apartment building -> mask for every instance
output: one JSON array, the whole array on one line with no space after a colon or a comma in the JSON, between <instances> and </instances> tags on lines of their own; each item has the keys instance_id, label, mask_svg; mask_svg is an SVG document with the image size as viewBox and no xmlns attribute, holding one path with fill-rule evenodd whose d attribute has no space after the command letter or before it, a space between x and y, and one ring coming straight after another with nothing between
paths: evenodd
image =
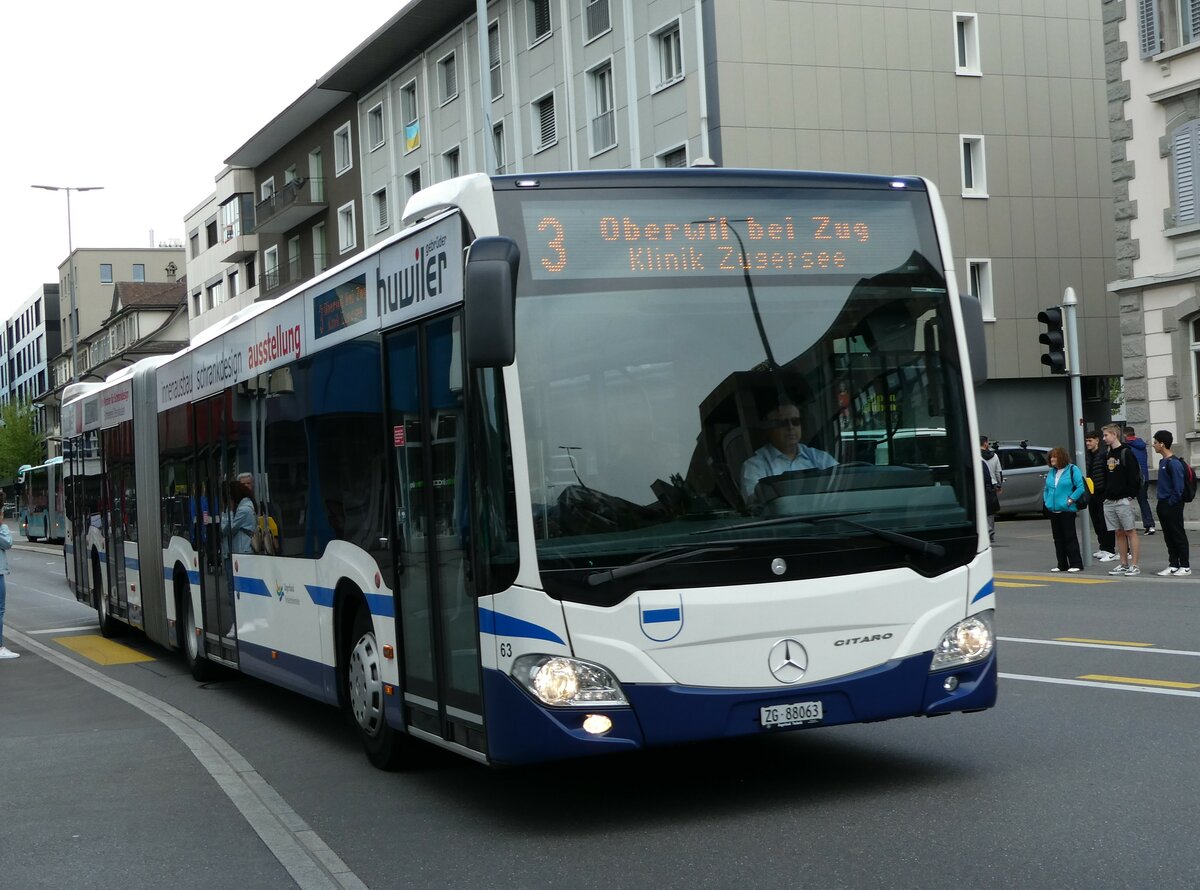
<instances>
[{"instance_id":1,"label":"apartment building","mask_svg":"<svg viewBox=\"0 0 1200 890\"><path fill-rule=\"evenodd\" d=\"M1126 418L1147 439L1157 429L1171 430L1176 442L1175 450L1194 462L1200 459L1200 212L1196 184L1200 161L1200 3L1183 0L1140 0L1136 4L1107 0L1102 4L1105 26L1109 111L1112 135L1112 176L1115 194L1117 270L1107 285L1119 308Z\"/></svg>"},{"instance_id":2,"label":"apartment building","mask_svg":"<svg viewBox=\"0 0 1200 890\"><path fill-rule=\"evenodd\" d=\"M485 168L490 145L496 173L687 165L704 158L726 167L771 167L923 174L940 187L950 222L957 277L985 304L992 380L978 391L981 422L991 436L1065 443L1072 429L1066 378L1050 376L1042 364L1037 311L1059 303L1068 285L1080 296L1080 355L1073 357L1084 376L1085 414L1091 422L1108 418L1108 379L1122 372L1118 311L1105 286L1116 276L1103 25L1100 8L1086 0L965 1L883 0L874 3L752 0L494 0L489 6L482 60L472 0L415 0L388 21L226 160L253 172L237 195L253 193L259 206L277 185L294 186L287 216L269 206L265 231L255 210L259 280L277 270L271 286L302 283L318 269L317 254L339 260L398 231L405 200L426 184ZM326 180L322 202L306 186L318 173Z\"/></svg>"},{"instance_id":3,"label":"apartment building","mask_svg":"<svg viewBox=\"0 0 1200 890\"><path fill-rule=\"evenodd\" d=\"M61 353L61 337L59 325L59 284L48 283L40 286L6 321L3 346L4 360L0 370L0 402L32 403L42 398L49 390L48 364Z\"/></svg>"}]
</instances>

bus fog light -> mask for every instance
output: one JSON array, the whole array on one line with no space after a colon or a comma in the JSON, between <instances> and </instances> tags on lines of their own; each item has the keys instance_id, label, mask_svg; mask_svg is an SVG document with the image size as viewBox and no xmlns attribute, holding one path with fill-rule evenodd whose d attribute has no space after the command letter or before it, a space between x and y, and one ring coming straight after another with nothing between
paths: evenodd
<instances>
[{"instance_id":1,"label":"bus fog light","mask_svg":"<svg viewBox=\"0 0 1200 890\"><path fill-rule=\"evenodd\" d=\"M953 692L958 688L959 684L958 678L955 676L951 676L946 678L943 684L943 687L946 692Z\"/></svg>"},{"instance_id":2,"label":"bus fog light","mask_svg":"<svg viewBox=\"0 0 1200 890\"><path fill-rule=\"evenodd\" d=\"M607 716L600 714L591 714L586 717L582 725L584 730L590 734L599 735L606 733L612 728L612 720Z\"/></svg>"},{"instance_id":3,"label":"bus fog light","mask_svg":"<svg viewBox=\"0 0 1200 890\"><path fill-rule=\"evenodd\" d=\"M930 671L937 671L952 667L970 664L986 659L994 651L995 641L993 622L993 613L989 610L963 620L954 625L945 632L934 651Z\"/></svg>"},{"instance_id":4,"label":"bus fog light","mask_svg":"<svg viewBox=\"0 0 1200 890\"><path fill-rule=\"evenodd\" d=\"M609 671L597 665L562 656L526 655L515 659L511 671L512 677L529 693L544 704L562 707L582 707L600 705L626 705L627 701L618 683Z\"/></svg>"}]
</instances>

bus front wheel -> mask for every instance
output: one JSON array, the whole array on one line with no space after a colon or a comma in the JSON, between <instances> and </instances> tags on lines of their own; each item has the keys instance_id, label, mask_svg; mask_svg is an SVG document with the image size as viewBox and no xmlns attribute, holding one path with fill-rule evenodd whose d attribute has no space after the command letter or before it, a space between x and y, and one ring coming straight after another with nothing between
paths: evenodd
<instances>
[{"instance_id":1,"label":"bus front wheel","mask_svg":"<svg viewBox=\"0 0 1200 890\"><path fill-rule=\"evenodd\" d=\"M356 610L348 646L346 679L347 687L346 704L369 761L379 769L394 770L400 766L407 738L388 724L384 711L384 693L382 677L382 657L375 635L369 612L364 606Z\"/></svg>"}]
</instances>

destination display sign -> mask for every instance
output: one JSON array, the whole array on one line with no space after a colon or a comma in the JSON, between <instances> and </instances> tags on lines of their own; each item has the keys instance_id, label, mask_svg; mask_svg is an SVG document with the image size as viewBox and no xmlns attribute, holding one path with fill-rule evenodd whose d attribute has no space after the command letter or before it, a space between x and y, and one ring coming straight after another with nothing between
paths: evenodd
<instances>
[{"instance_id":1,"label":"destination display sign","mask_svg":"<svg viewBox=\"0 0 1200 890\"><path fill-rule=\"evenodd\" d=\"M862 277L898 267L922 246L915 211L922 194L823 190L814 195L802 190L780 197L759 197L732 192L696 189L694 197L677 192L617 201L531 200L521 204L530 271L534 280L678 277L804 276L820 273Z\"/></svg>"}]
</instances>

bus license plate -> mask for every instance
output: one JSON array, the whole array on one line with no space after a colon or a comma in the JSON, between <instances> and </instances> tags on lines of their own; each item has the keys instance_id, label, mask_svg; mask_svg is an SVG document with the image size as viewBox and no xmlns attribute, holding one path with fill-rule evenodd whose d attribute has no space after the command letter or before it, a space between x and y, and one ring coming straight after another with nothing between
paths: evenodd
<instances>
[{"instance_id":1,"label":"bus license plate","mask_svg":"<svg viewBox=\"0 0 1200 890\"><path fill-rule=\"evenodd\" d=\"M822 722L823 717L822 701L809 701L763 707L759 710L761 723L764 728L784 727Z\"/></svg>"}]
</instances>

